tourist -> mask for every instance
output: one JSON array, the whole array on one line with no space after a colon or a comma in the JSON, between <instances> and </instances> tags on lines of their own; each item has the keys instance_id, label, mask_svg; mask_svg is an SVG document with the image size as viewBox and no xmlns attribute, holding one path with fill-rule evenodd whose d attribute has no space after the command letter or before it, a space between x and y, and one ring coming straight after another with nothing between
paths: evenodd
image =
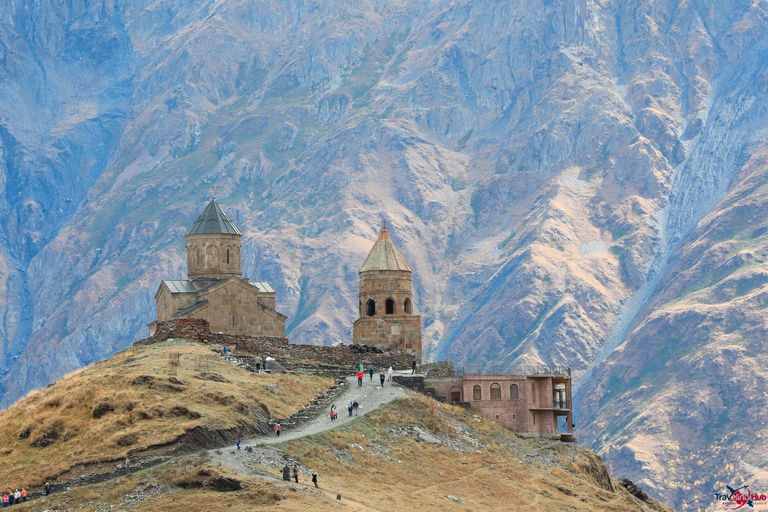
<instances>
[{"instance_id":1,"label":"tourist","mask_svg":"<svg viewBox=\"0 0 768 512\"><path fill-rule=\"evenodd\" d=\"M130 463L128 457L126 457L125 462L125 473L128 474L130 469Z\"/></svg>"},{"instance_id":2,"label":"tourist","mask_svg":"<svg viewBox=\"0 0 768 512\"><path fill-rule=\"evenodd\" d=\"M9 496L6 492L3 496L3 507L8 507L9 505Z\"/></svg>"},{"instance_id":3,"label":"tourist","mask_svg":"<svg viewBox=\"0 0 768 512\"><path fill-rule=\"evenodd\" d=\"M225 344L223 347L223 355L226 360L227 358L227 347Z\"/></svg>"},{"instance_id":4,"label":"tourist","mask_svg":"<svg viewBox=\"0 0 768 512\"><path fill-rule=\"evenodd\" d=\"M45 495L47 496L49 495L51 491L51 487L49 483L46 483L44 489Z\"/></svg>"},{"instance_id":5,"label":"tourist","mask_svg":"<svg viewBox=\"0 0 768 512\"><path fill-rule=\"evenodd\" d=\"M313 484L314 482L315 488L319 488L318 487L317 477L318 475L316 471L313 473L312 480Z\"/></svg>"},{"instance_id":6,"label":"tourist","mask_svg":"<svg viewBox=\"0 0 768 512\"><path fill-rule=\"evenodd\" d=\"M24 487L21 492L22 502L26 502L27 498L28 492Z\"/></svg>"},{"instance_id":7,"label":"tourist","mask_svg":"<svg viewBox=\"0 0 768 512\"><path fill-rule=\"evenodd\" d=\"M375 370L373 366L372 365L369 369L370 379L372 382L373 373L374 375Z\"/></svg>"},{"instance_id":8,"label":"tourist","mask_svg":"<svg viewBox=\"0 0 768 512\"><path fill-rule=\"evenodd\" d=\"M381 374L380 372L380 377L381 387L384 387L385 378L385 374L382 372Z\"/></svg>"},{"instance_id":9,"label":"tourist","mask_svg":"<svg viewBox=\"0 0 768 512\"><path fill-rule=\"evenodd\" d=\"M357 374L358 384L360 386L364 385L363 384L363 374L362 370L359 370Z\"/></svg>"},{"instance_id":10,"label":"tourist","mask_svg":"<svg viewBox=\"0 0 768 512\"><path fill-rule=\"evenodd\" d=\"M350 417L352 417L353 413L353 409L354 407L353 402L350 402L348 406L349 416Z\"/></svg>"},{"instance_id":11,"label":"tourist","mask_svg":"<svg viewBox=\"0 0 768 512\"><path fill-rule=\"evenodd\" d=\"M359 407L359 405L357 401L354 401L353 403L354 415L357 416Z\"/></svg>"},{"instance_id":12,"label":"tourist","mask_svg":"<svg viewBox=\"0 0 768 512\"><path fill-rule=\"evenodd\" d=\"M279 423L276 423L274 428L276 437L279 438L280 436L281 427Z\"/></svg>"},{"instance_id":13,"label":"tourist","mask_svg":"<svg viewBox=\"0 0 768 512\"><path fill-rule=\"evenodd\" d=\"M413 360L412 365L412 374L415 374L417 364L416 360Z\"/></svg>"},{"instance_id":14,"label":"tourist","mask_svg":"<svg viewBox=\"0 0 768 512\"><path fill-rule=\"evenodd\" d=\"M296 483L298 484L298 468L296 463L295 462L293 469L293 477Z\"/></svg>"},{"instance_id":15,"label":"tourist","mask_svg":"<svg viewBox=\"0 0 768 512\"><path fill-rule=\"evenodd\" d=\"M21 492L17 489L16 488L14 495L14 502L17 504L21 503Z\"/></svg>"},{"instance_id":16,"label":"tourist","mask_svg":"<svg viewBox=\"0 0 768 512\"><path fill-rule=\"evenodd\" d=\"M337 419L337 410L335 404L332 404L332 406L330 412L331 421L333 421Z\"/></svg>"},{"instance_id":17,"label":"tourist","mask_svg":"<svg viewBox=\"0 0 768 512\"><path fill-rule=\"evenodd\" d=\"M388 370L388 381L391 382L392 380L393 370L394 369L390 366Z\"/></svg>"},{"instance_id":18,"label":"tourist","mask_svg":"<svg viewBox=\"0 0 768 512\"><path fill-rule=\"evenodd\" d=\"M237 450L240 450L241 439L238 439L237 444Z\"/></svg>"}]
</instances>

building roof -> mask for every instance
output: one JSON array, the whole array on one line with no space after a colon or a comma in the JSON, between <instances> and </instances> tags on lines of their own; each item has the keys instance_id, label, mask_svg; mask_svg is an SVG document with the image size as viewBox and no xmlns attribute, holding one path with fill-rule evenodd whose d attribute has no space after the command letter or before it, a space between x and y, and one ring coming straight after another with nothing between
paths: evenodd
<instances>
[{"instance_id":1,"label":"building roof","mask_svg":"<svg viewBox=\"0 0 768 512\"><path fill-rule=\"evenodd\" d=\"M275 291L268 282L262 281L260 282L248 282L255 287L261 292L274 293Z\"/></svg>"},{"instance_id":2,"label":"building roof","mask_svg":"<svg viewBox=\"0 0 768 512\"><path fill-rule=\"evenodd\" d=\"M163 280L162 282L167 286L172 293L195 293L197 290L190 280Z\"/></svg>"},{"instance_id":3,"label":"building roof","mask_svg":"<svg viewBox=\"0 0 768 512\"><path fill-rule=\"evenodd\" d=\"M220 233L242 235L240 231L232 222L222 210L213 198L211 201L199 216L194 223L187 231L184 236L199 234L209 234Z\"/></svg>"},{"instance_id":4,"label":"building roof","mask_svg":"<svg viewBox=\"0 0 768 512\"><path fill-rule=\"evenodd\" d=\"M388 232L386 226L384 226L378 239L375 243L368 255L359 273L375 270L395 270L412 272L410 268Z\"/></svg>"}]
</instances>

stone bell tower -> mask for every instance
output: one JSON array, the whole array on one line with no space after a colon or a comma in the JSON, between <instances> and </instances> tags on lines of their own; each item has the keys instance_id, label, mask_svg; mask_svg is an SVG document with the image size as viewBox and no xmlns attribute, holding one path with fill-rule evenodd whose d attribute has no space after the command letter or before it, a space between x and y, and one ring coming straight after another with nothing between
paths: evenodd
<instances>
[{"instance_id":1,"label":"stone bell tower","mask_svg":"<svg viewBox=\"0 0 768 512\"><path fill-rule=\"evenodd\" d=\"M233 276L241 277L241 241L242 234L217 204L214 197L190 228L185 233L188 263L188 279L193 280L203 277L217 279Z\"/></svg>"},{"instance_id":2,"label":"stone bell tower","mask_svg":"<svg viewBox=\"0 0 768 512\"><path fill-rule=\"evenodd\" d=\"M412 295L411 270L390 235L385 224L378 239L373 246L359 272L360 277L359 300L359 318L353 323L353 344L363 344L375 346L383 350L400 350L412 353L417 362L421 364L422 354L420 316L414 314Z\"/></svg>"}]
</instances>

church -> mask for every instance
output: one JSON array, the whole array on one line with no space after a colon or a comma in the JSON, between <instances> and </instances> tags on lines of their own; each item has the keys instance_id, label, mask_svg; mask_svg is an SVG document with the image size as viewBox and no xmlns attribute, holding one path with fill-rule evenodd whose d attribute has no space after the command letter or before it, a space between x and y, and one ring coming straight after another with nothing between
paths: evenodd
<instances>
[{"instance_id":1,"label":"church","mask_svg":"<svg viewBox=\"0 0 768 512\"><path fill-rule=\"evenodd\" d=\"M205 319L209 322L211 331L256 336L284 337L287 316L275 310L275 291L268 282L251 280L242 276L241 263L241 232L227 216L216 202L214 197L185 234L186 241L188 278L184 280L163 280L155 295L157 306L157 322L148 323L151 336L158 322L181 318Z\"/></svg>"}]
</instances>

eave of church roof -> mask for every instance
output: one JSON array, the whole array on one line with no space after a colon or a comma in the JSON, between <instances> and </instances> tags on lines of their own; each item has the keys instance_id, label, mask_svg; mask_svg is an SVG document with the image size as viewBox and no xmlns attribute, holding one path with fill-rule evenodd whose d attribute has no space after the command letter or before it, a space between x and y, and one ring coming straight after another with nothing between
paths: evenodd
<instances>
[{"instance_id":1,"label":"eave of church roof","mask_svg":"<svg viewBox=\"0 0 768 512\"><path fill-rule=\"evenodd\" d=\"M240 231L222 210L213 198L208 205L185 234L184 236L199 234L214 234L221 233L228 234L243 235Z\"/></svg>"},{"instance_id":2,"label":"eave of church roof","mask_svg":"<svg viewBox=\"0 0 768 512\"><path fill-rule=\"evenodd\" d=\"M383 227L379 238L375 243L368 255L359 273L375 270L385 270L406 271L411 272L410 268L385 227Z\"/></svg>"}]
</instances>

